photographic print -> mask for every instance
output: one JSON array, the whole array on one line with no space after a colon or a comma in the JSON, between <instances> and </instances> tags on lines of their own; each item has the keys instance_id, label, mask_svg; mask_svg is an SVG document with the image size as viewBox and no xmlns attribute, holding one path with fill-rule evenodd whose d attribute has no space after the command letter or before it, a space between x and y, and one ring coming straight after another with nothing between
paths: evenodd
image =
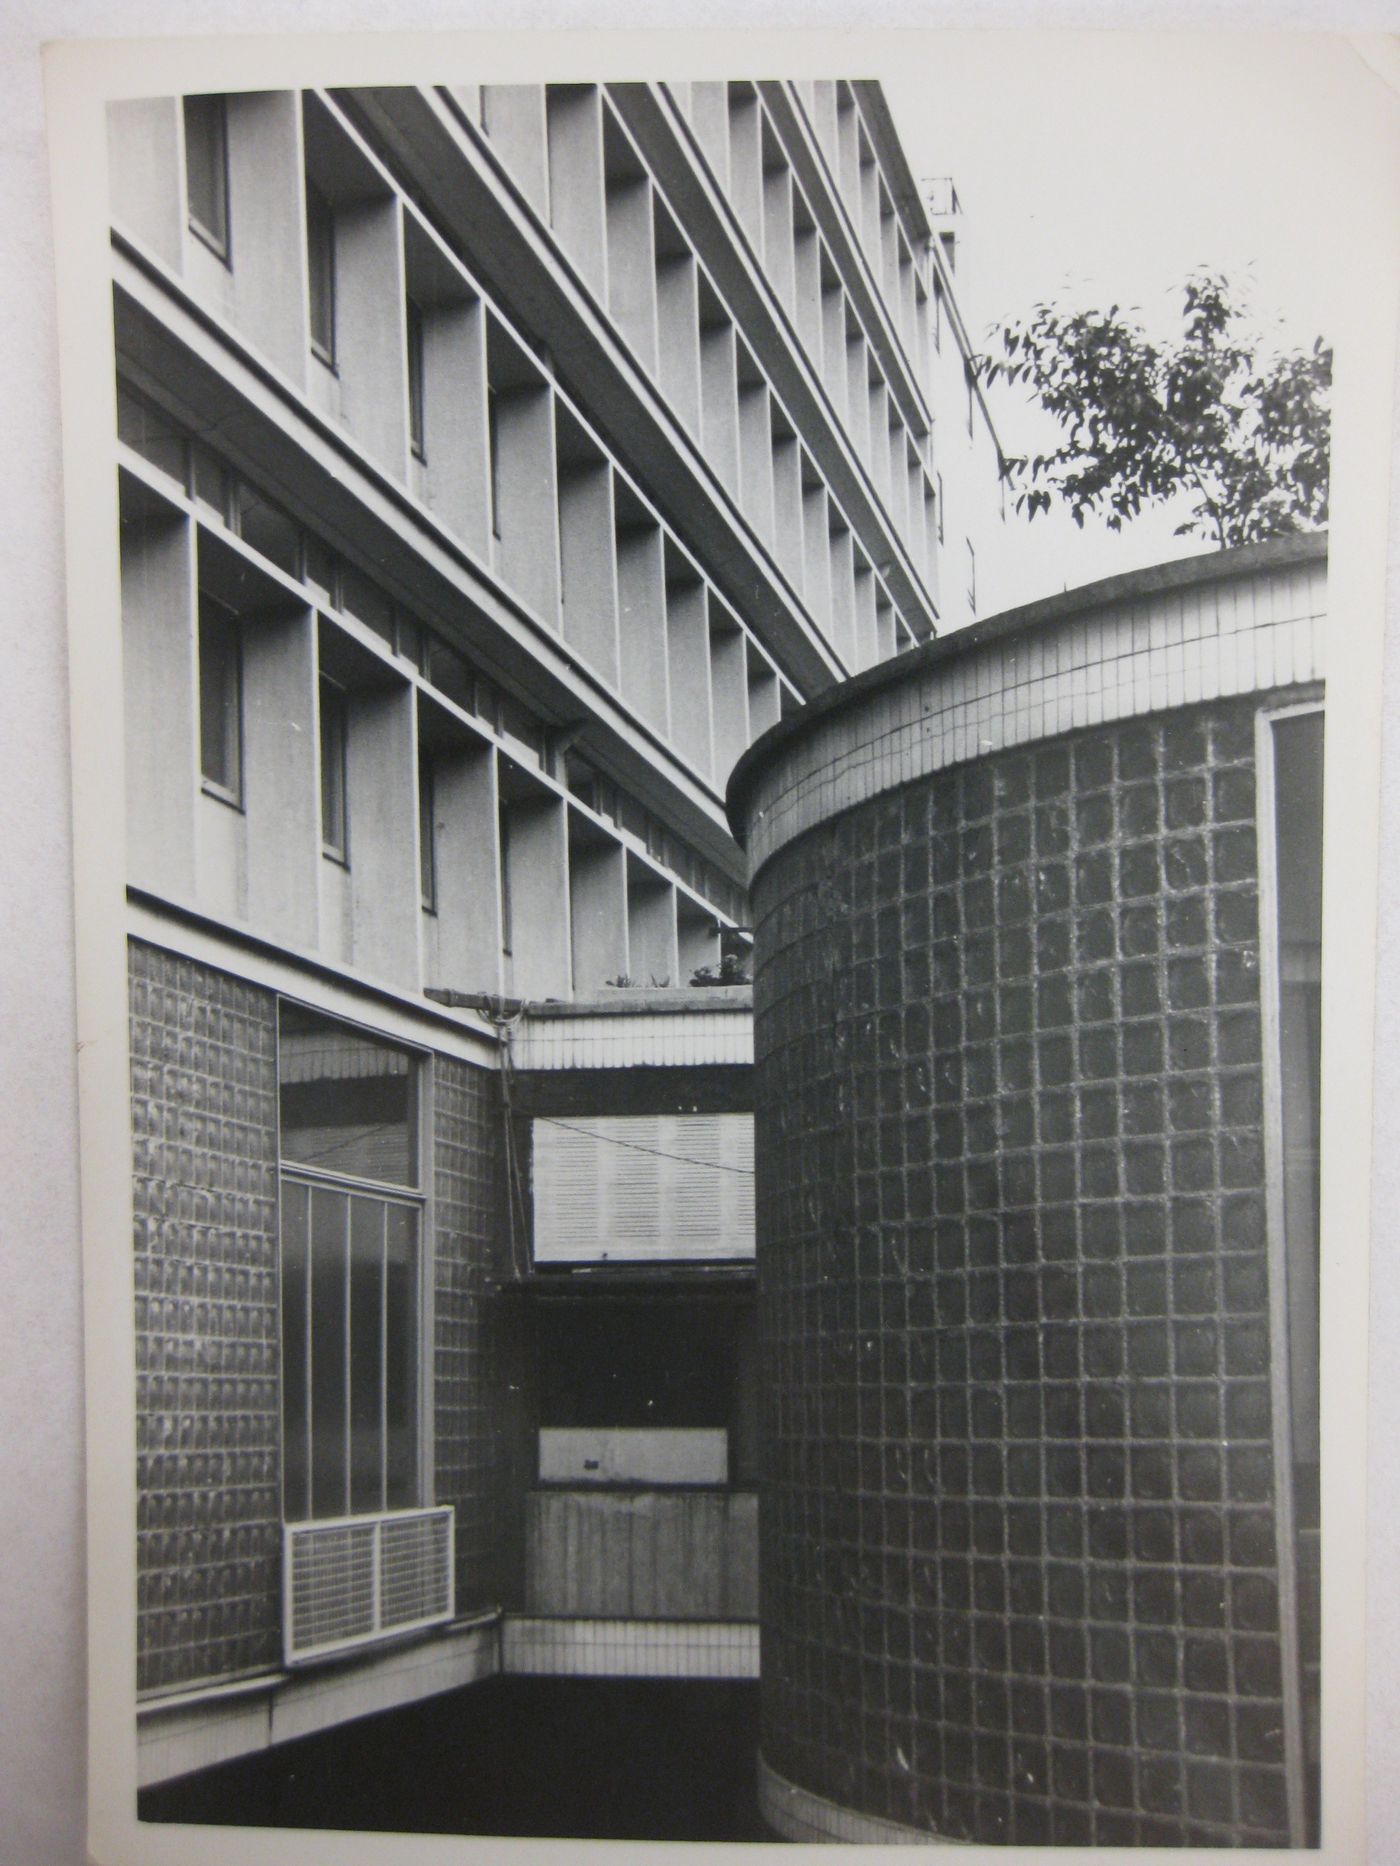
<instances>
[{"instance_id":1,"label":"photographic print","mask_svg":"<svg viewBox=\"0 0 1400 1866\"><path fill-rule=\"evenodd\" d=\"M53 68L73 626L82 1001L94 1044L83 1089L92 1428L93 1849L102 1862L282 1858L296 1831L469 1839L1305 1849L1350 1844L1357 1812L1355 1633L1332 1608L1359 1565L1335 1521L1359 1390L1326 1348L1364 1301L1365 1229L1343 1222L1368 1055L1368 916L1336 913L1337 881L1367 899L1385 482L1363 485L1385 424L1342 411L1346 381L1388 364L1385 292L1367 307L1353 259L1386 224L1388 118L1342 39L875 35L867 61L811 38L364 42L73 48ZM1330 545L1333 459L1360 516Z\"/></svg>"}]
</instances>

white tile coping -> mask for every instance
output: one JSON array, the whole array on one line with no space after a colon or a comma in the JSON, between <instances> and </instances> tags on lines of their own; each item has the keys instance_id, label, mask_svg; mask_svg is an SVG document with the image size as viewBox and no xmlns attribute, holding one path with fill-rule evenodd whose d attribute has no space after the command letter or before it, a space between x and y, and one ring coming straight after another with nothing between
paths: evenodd
<instances>
[{"instance_id":1,"label":"white tile coping","mask_svg":"<svg viewBox=\"0 0 1400 1866\"><path fill-rule=\"evenodd\" d=\"M1224 697L1322 681L1325 672L1326 536L1309 534L1161 564L1027 605L916 649L828 690L765 734L743 755L730 780L727 807L734 832L748 847L751 879L779 848L846 808L952 765L1082 728Z\"/></svg>"},{"instance_id":2,"label":"white tile coping","mask_svg":"<svg viewBox=\"0 0 1400 1866\"><path fill-rule=\"evenodd\" d=\"M759 1800L762 1817L781 1836L790 1842L940 1846L964 1846L967 1842L852 1810L786 1780L759 1757Z\"/></svg>"}]
</instances>

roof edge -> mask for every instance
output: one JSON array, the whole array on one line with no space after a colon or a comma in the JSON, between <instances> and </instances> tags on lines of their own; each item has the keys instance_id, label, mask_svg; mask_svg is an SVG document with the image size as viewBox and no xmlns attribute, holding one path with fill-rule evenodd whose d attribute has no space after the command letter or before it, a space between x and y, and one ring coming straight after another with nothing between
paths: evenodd
<instances>
[{"instance_id":1,"label":"roof edge","mask_svg":"<svg viewBox=\"0 0 1400 1866\"><path fill-rule=\"evenodd\" d=\"M746 847L748 799L759 771L816 723L873 693L988 644L1133 599L1317 561L1326 561L1329 534L1323 529L1175 559L1114 575L1017 606L959 630L933 639L820 692L798 710L775 724L743 752L729 777L725 799L726 814L735 840Z\"/></svg>"}]
</instances>

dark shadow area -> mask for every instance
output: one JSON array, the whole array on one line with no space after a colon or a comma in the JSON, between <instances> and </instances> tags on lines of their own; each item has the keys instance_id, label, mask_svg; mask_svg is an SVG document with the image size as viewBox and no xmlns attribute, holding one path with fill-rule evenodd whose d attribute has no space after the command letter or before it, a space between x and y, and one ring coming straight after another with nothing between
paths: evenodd
<instances>
[{"instance_id":1,"label":"dark shadow area","mask_svg":"<svg viewBox=\"0 0 1400 1866\"><path fill-rule=\"evenodd\" d=\"M144 1791L138 1798L139 1818L152 1821L582 1839L726 1841L772 1840L759 1817L756 1788L759 1694L755 1682L499 1678L408 1707L361 1720Z\"/></svg>"}]
</instances>

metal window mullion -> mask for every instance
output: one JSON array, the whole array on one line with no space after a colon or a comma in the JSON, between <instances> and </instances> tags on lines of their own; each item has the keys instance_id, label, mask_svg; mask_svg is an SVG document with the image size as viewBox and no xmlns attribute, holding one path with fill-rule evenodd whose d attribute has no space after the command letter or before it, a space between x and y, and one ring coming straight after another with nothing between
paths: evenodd
<instances>
[{"instance_id":1,"label":"metal window mullion","mask_svg":"<svg viewBox=\"0 0 1400 1866\"><path fill-rule=\"evenodd\" d=\"M306 1245L304 1271L305 1348L305 1399L304 1412L306 1509L308 1517L314 1516L315 1504L313 1481L314 1420L313 1415L313 1397L314 1391L312 1357L313 1332L312 1281L315 1243L312 1222L312 1188L308 1185L301 1188L305 1196L305 1225Z\"/></svg>"},{"instance_id":2,"label":"metal window mullion","mask_svg":"<svg viewBox=\"0 0 1400 1866\"><path fill-rule=\"evenodd\" d=\"M387 1391L388 1327L388 1203L381 1203L379 1334L379 1404L380 1426L379 1471L380 1505L381 1512L388 1509L388 1414Z\"/></svg>"},{"instance_id":3,"label":"metal window mullion","mask_svg":"<svg viewBox=\"0 0 1400 1866\"><path fill-rule=\"evenodd\" d=\"M345 1292L343 1316L344 1324L344 1406L345 1414L344 1437L345 1462L344 1473L344 1509L348 1515L353 1509L352 1472L352 1397L351 1264L352 1195L344 1194L344 1256Z\"/></svg>"}]
</instances>

